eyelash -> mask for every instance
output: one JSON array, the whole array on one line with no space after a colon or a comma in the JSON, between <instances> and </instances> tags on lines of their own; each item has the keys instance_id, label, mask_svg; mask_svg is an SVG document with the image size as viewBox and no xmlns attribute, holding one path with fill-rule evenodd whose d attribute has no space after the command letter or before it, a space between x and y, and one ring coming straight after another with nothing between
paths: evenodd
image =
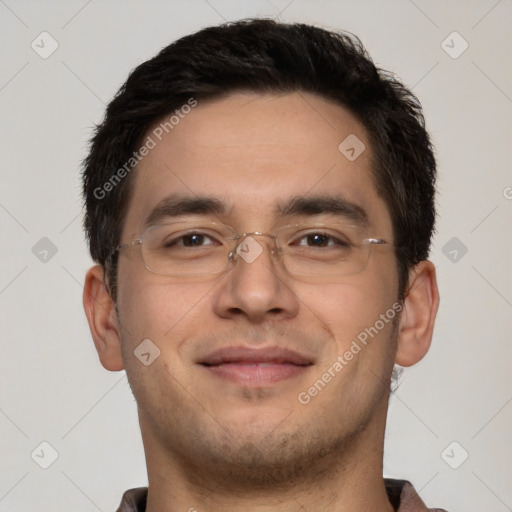
<instances>
[{"instance_id":1,"label":"eyelash","mask_svg":"<svg viewBox=\"0 0 512 512\"><path fill-rule=\"evenodd\" d=\"M318 231L312 231L307 233L301 234L296 240L300 241L307 238L307 237L311 237L318 236L327 238L328 245L323 245L320 247L329 247L337 245L347 246L350 245L347 241L341 239L341 238L337 237L325 232ZM298 243L297 245L302 246L303 244ZM335 242L331 244L329 242ZM307 247L312 247L311 245Z\"/></svg>"},{"instance_id":2,"label":"eyelash","mask_svg":"<svg viewBox=\"0 0 512 512\"><path fill-rule=\"evenodd\" d=\"M292 241L292 245L312 247L330 247L338 245L343 246L349 246L350 243L340 238L321 231L313 231L306 233L302 233ZM184 234L180 236L162 244L166 248L175 246L186 247L193 247L192 245L187 246L184 241L187 239L195 236L204 237L201 244L194 247L201 247L208 245L222 244L216 240L214 236L198 231ZM310 237L313 237L318 236L327 238L327 245L308 245L300 242ZM204 244L204 239L208 239L215 243Z\"/></svg>"},{"instance_id":3,"label":"eyelash","mask_svg":"<svg viewBox=\"0 0 512 512\"><path fill-rule=\"evenodd\" d=\"M183 242L186 238L194 237L195 236L199 236L207 238L211 240L215 240L213 236L198 231L196 232L192 232L184 234L174 238L172 240L162 243L163 247L167 248L178 245L180 246L187 247Z\"/></svg>"}]
</instances>

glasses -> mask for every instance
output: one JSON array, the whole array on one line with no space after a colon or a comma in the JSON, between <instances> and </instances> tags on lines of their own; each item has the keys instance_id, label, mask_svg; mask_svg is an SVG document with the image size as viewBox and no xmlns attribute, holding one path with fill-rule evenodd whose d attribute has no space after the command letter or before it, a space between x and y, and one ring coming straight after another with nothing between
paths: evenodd
<instances>
[{"instance_id":1,"label":"glasses","mask_svg":"<svg viewBox=\"0 0 512 512\"><path fill-rule=\"evenodd\" d=\"M264 250L262 245L269 245L271 255L282 262L287 272L292 275L317 276L341 276L353 274L363 271L366 267L369 259L370 250L373 245L391 245L381 238L367 238L363 229L344 222L335 222L327 224L310 224L294 223L276 229L274 234L257 232L239 234L229 226L214 222L180 221L149 227L140 238L116 247L112 253L140 244L145 267L151 272L165 276L203 276L223 273L241 258L247 263L252 263L257 260ZM262 237L269 239L267 244L262 244Z\"/></svg>"}]
</instances>

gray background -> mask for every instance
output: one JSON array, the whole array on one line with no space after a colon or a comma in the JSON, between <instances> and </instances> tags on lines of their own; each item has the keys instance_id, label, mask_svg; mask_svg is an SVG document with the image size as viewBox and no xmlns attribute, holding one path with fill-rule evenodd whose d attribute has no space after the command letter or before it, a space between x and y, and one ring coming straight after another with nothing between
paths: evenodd
<instances>
[{"instance_id":1,"label":"gray background","mask_svg":"<svg viewBox=\"0 0 512 512\"><path fill-rule=\"evenodd\" d=\"M81 306L83 275L91 264L82 234L79 168L93 124L101 121L105 106L132 68L178 37L213 23L253 16L270 16L286 21L303 21L353 32L362 39L378 65L396 72L422 101L439 158L439 224L431 256L437 267L442 300L431 352L416 367L406 370L400 386L392 399L386 440L385 475L410 479L429 506L443 506L451 511L512 511L512 445L510 435L512 420L512 346L510 336L512 299L511 244L512 196L512 72L510 62L512 43L512 1L415 1L199 0L162 2L78 0L64 2L0 0L1 73L0 77L1 159L0 223L3 243L0 279L0 305L2 313L0 443L2 467L0 478L0 511L114 511L125 489L147 483L135 404L124 373L108 373L99 364Z\"/></svg>"}]
</instances>

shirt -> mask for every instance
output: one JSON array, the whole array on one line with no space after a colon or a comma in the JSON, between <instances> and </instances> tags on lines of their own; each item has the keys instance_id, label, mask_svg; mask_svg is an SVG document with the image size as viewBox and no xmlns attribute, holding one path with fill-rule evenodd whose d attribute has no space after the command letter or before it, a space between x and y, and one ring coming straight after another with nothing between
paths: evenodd
<instances>
[{"instance_id":1,"label":"shirt","mask_svg":"<svg viewBox=\"0 0 512 512\"><path fill-rule=\"evenodd\" d=\"M416 492L410 482L404 480L384 479L385 484L388 497L396 512L447 512L443 509L435 508L429 510ZM129 490L124 493L122 500L117 512L145 512L148 488L144 487Z\"/></svg>"}]
</instances>

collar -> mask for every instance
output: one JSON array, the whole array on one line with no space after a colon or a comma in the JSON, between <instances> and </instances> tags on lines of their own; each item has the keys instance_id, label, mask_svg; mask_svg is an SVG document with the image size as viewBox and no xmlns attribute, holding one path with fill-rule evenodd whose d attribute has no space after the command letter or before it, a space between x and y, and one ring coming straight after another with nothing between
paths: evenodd
<instances>
[{"instance_id":1,"label":"collar","mask_svg":"<svg viewBox=\"0 0 512 512\"><path fill-rule=\"evenodd\" d=\"M404 480L384 479L385 485L389 500L397 512L447 512L443 509L436 508L432 509L428 509L415 490L411 483ZM142 487L129 490L124 493L121 503L116 512L145 512L147 499L148 487Z\"/></svg>"}]
</instances>

